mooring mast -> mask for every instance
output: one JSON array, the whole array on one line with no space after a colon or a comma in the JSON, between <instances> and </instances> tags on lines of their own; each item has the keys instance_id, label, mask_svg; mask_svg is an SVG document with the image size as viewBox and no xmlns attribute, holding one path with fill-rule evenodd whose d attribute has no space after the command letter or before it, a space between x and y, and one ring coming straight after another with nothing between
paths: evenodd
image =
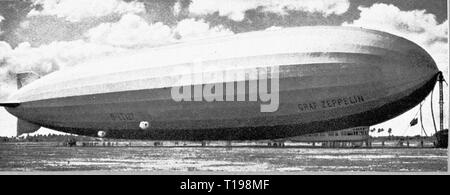
<instances>
[{"instance_id":1,"label":"mooring mast","mask_svg":"<svg viewBox=\"0 0 450 195\"><path fill-rule=\"evenodd\" d=\"M444 129L443 118L444 120L443 111L443 107L444 103L443 96L443 82L445 81L443 75L441 71L438 77L439 85L439 100L440 116L440 129L438 130L442 131Z\"/></svg>"}]
</instances>

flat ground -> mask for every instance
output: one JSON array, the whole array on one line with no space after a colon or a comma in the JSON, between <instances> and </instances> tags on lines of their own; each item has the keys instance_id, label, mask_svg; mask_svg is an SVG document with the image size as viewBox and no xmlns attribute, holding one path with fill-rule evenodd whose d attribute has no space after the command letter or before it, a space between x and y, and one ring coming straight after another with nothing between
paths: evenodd
<instances>
[{"instance_id":1,"label":"flat ground","mask_svg":"<svg viewBox=\"0 0 450 195\"><path fill-rule=\"evenodd\" d=\"M238 147L234 148L216 147L71 147L56 147L43 144L35 145L31 144L1 143L0 148L0 171L176 171L208 171L257 172L283 172L326 171L369 171L388 172L392 171L399 172L443 172L448 170L448 154L447 149L424 148L360 148L356 149L346 148L298 148Z\"/></svg>"}]
</instances>

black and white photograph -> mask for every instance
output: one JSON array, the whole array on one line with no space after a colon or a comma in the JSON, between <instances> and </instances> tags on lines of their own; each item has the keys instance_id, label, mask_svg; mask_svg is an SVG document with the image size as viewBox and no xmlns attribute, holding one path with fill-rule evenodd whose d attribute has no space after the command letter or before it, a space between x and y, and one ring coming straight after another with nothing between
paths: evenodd
<instances>
[{"instance_id":1,"label":"black and white photograph","mask_svg":"<svg viewBox=\"0 0 450 195\"><path fill-rule=\"evenodd\" d=\"M449 77L448 0L0 0L0 174L212 174L424 174L448 174ZM250 187L264 188L271 185L270 181L254 181ZM196 189L185 182L179 189ZM221 186L206 185L204 189L208 191Z\"/></svg>"}]
</instances>

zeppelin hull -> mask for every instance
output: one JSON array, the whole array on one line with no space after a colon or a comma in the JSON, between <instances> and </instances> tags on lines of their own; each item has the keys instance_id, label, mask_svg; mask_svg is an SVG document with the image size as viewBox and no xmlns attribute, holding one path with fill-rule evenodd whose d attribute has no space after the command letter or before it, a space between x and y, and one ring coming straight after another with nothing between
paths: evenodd
<instances>
[{"instance_id":1,"label":"zeppelin hull","mask_svg":"<svg viewBox=\"0 0 450 195\"><path fill-rule=\"evenodd\" d=\"M412 108L423 100L433 88L436 82L437 76L431 79L422 86L399 100L386 104L378 108L355 114L327 120L321 120L304 123L284 125L243 127L221 128L187 129L185 128L175 129L165 129L143 130L137 128L129 129L113 129L108 130L103 127L109 124L101 124L102 127L89 128L89 126L81 128L65 127L48 125L48 123L43 123L40 125L65 132L96 137L99 129L108 131L106 137L112 138L129 139L171 140L242 140L271 139L291 137L312 133L343 129L356 126L368 126L380 123L399 115ZM293 118L301 118L300 115L293 116ZM129 126L134 125L131 121ZM219 121L221 123L226 121Z\"/></svg>"},{"instance_id":2,"label":"zeppelin hull","mask_svg":"<svg viewBox=\"0 0 450 195\"><path fill-rule=\"evenodd\" d=\"M383 122L409 110L422 101L433 88L438 71L434 62L424 50L408 40L385 33L352 28L302 28L285 31L234 37L223 40L161 48L125 58L95 62L105 66L105 71L92 73L86 67L49 75L25 87L11 98L21 101L20 106L7 108L9 112L31 123L66 132L97 137L97 131L106 131L106 137L121 138L167 140L231 140L271 139L297 136L311 133L344 129L356 126L368 126ZM213 91L222 90L221 100L207 101L204 93L200 97L193 91L189 101L175 101L172 87L188 87L193 90L197 88L204 90L207 85L223 86ZM278 91L270 91L277 94L278 100L273 95L271 100L251 100L250 96L257 96L261 94L250 90L251 82L260 86L262 82L278 82ZM249 77L238 77L228 76L240 73L258 74L263 70L275 70L277 80L270 73L268 81ZM277 109L272 112L261 112L261 105L274 104ZM153 59L162 58L167 60L157 60L162 65L148 65L145 56L149 56ZM114 62L137 64L131 68L121 65L109 67ZM143 121L150 123L148 129L140 129L139 124ZM187 76L201 76L204 80L182 79ZM228 94L227 86L233 86L233 95ZM246 101L237 101L238 96L244 96ZM237 90L238 85L245 86L245 90ZM204 53L189 53L204 50ZM201 68L194 68L200 64Z\"/></svg>"}]
</instances>

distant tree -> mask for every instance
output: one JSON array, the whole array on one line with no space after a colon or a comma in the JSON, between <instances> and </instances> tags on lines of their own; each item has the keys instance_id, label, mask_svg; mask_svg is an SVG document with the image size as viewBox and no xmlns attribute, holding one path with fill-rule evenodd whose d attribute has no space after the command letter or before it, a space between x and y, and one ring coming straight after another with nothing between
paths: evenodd
<instances>
[{"instance_id":1,"label":"distant tree","mask_svg":"<svg viewBox=\"0 0 450 195\"><path fill-rule=\"evenodd\" d=\"M388 130L389 136L391 136L392 130L390 127Z\"/></svg>"}]
</instances>

